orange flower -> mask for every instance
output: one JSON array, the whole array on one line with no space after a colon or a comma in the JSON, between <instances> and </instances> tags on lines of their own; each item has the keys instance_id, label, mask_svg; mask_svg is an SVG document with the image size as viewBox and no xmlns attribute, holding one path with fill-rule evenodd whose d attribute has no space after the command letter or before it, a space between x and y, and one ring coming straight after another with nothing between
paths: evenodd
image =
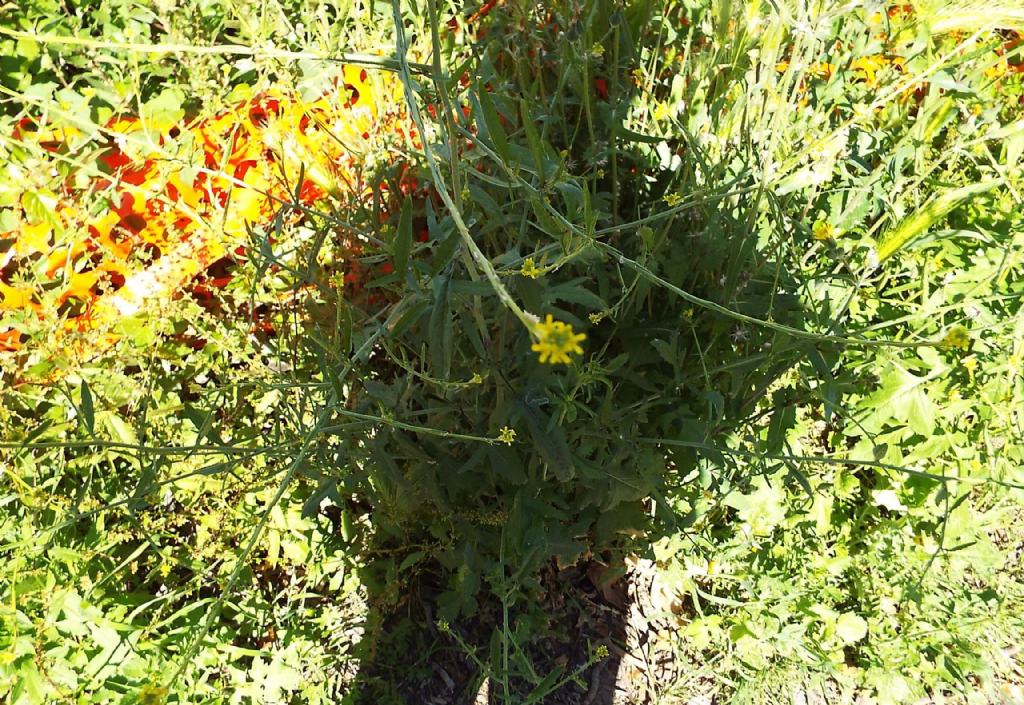
<instances>
[{"instance_id":1,"label":"orange flower","mask_svg":"<svg viewBox=\"0 0 1024 705\"><path fill-rule=\"evenodd\" d=\"M0 352L13 352L17 350L21 347L21 334L18 330L12 329L0 330Z\"/></svg>"},{"instance_id":2,"label":"orange flower","mask_svg":"<svg viewBox=\"0 0 1024 705\"><path fill-rule=\"evenodd\" d=\"M225 253L234 251L247 235L247 224L266 224L276 211L276 201L289 202L297 196L305 206L344 191L360 199L372 193L361 172L365 143L375 134L396 134L404 120L401 85L392 75L347 64L321 98L311 101L277 88L252 96L239 89L232 94L241 100L218 114L191 123L145 122L134 116L115 116L104 124L105 141L97 164L105 174L83 189L80 180L68 179L59 194L45 194L45 211L60 216L41 221L26 214L37 205L23 202L22 226L12 234L15 244L5 257L46 278L45 288L4 285L0 292L0 311L40 306L31 302L37 292L54 291L59 304L74 299L90 304L85 312L68 321L67 330L84 330L119 315L128 315L154 300L185 287ZM14 137L58 150L66 147L68 139L83 139L77 130L28 118L18 121ZM111 204L107 210L86 214L73 207L77 197L95 203L97 195ZM127 136L156 128L159 146ZM20 333L5 334L0 349L20 341ZM108 282L118 291L105 293L98 286Z\"/></svg>"}]
</instances>

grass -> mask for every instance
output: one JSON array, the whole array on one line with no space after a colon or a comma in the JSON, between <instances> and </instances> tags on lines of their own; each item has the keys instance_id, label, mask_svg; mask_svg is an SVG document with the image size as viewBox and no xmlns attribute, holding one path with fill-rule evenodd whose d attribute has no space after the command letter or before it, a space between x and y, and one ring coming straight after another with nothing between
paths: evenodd
<instances>
[{"instance_id":1,"label":"grass","mask_svg":"<svg viewBox=\"0 0 1024 705\"><path fill-rule=\"evenodd\" d=\"M0 544L6 557L0 612L0 696L13 703L406 702L476 689L486 678L494 702L579 702L611 649L644 650L598 629L624 576L654 580L645 638L661 664L619 679L639 702L920 701L1006 702L1021 698L1024 582L1021 570L1022 224L1022 16L1014 4L671 1L483 4L242 1L135 4L32 1L0 20L0 285ZM561 349L560 330L587 336L568 364L541 364L535 349ZM176 256L175 274L136 301L124 293ZM130 316L109 301L137 302Z\"/></svg>"}]
</instances>

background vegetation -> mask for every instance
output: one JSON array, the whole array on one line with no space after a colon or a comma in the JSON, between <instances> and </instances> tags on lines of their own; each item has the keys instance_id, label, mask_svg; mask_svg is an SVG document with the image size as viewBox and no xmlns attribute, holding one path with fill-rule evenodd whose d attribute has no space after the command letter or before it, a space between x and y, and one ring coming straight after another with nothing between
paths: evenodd
<instances>
[{"instance_id":1,"label":"background vegetation","mask_svg":"<svg viewBox=\"0 0 1024 705\"><path fill-rule=\"evenodd\" d=\"M946 696L978 703L1020 699L1024 547L1022 229L1024 16L1015 4L659 1L324 3L243 0L30 2L4 5L0 29L0 465L2 469L0 697L12 703L398 702L456 655L469 655L469 690L487 676L496 702L550 702L609 653L596 641L568 660L553 656L569 629L551 615L574 567L605 589L643 560L656 575L648 647L672 663L643 686L649 702L788 700L819 688L832 699L894 703ZM99 315L127 280L204 233L216 233L212 260L131 315ZM131 188L149 189L144 228L120 211ZM547 316L586 336L576 353L554 338ZM191 225L168 216L194 186ZM545 343L568 353L569 363L541 362ZM111 251L142 238L115 268Z\"/></svg>"}]
</instances>

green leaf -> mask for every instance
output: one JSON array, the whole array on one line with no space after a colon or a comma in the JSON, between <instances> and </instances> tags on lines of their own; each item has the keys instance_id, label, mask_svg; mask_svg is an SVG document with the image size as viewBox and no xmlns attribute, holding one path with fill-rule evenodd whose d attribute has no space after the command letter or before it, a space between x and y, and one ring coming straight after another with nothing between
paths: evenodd
<instances>
[{"instance_id":1,"label":"green leaf","mask_svg":"<svg viewBox=\"0 0 1024 705\"><path fill-rule=\"evenodd\" d=\"M520 111L523 117L523 128L526 135L530 153L534 162L536 173L542 178L546 178L546 170L545 168L546 162L544 158L546 144L542 142L541 137L532 120L528 105L525 100L520 100Z\"/></svg>"},{"instance_id":2,"label":"green leaf","mask_svg":"<svg viewBox=\"0 0 1024 705\"><path fill-rule=\"evenodd\" d=\"M867 622L861 617L853 613L845 613L839 616L836 625L836 635L847 645L855 643L865 638L867 634L868 628Z\"/></svg>"},{"instance_id":3,"label":"green leaf","mask_svg":"<svg viewBox=\"0 0 1024 705\"><path fill-rule=\"evenodd\" d=\"M620 123L617 122L613 124L613 133L617 136L621 137L629 141L638 142L648 144L658 144L664 142L666 138L638 133L627 128Z\"/></svg>"},{"instance_id":4,"label":"green leaf","mask_svg":"<svg viewBox=\"0 0 1024 705\"><path fill-rule=\"evenodd\" d=\"M54 231L58 235L62 234L64 230L62 219L57 215L59 199L52 192L45 190L27 191L22 195L21 204L30 221L34 223L47 223Z\"/></svg>"},{"instance_id":5,"label":"green leaf","mask_svg":"<svg viewBox=\"0 0 1024 705\"><path fill-rule=\"evenodd\" d=\"M998 180L990 180L955 189L951 189L934 196L922 207L900 222L898 226L887 232L879 239L877 247L877 259L883 261L925 232L956 207L970 198L993 189L1002 183Z\"/></svg>"},{"instance_id":6,"label":"green leaf","mask_svg":"<svg viewBox=\"0 0 1024 705\"><path fill-rule=\"evenodd\" d=\"M896 493L894 489L884 489L882 490L876 490L872 492L874 504L893 512L903 512L907 511L907 507L902 503Z\"/></svg>"},{"instance_id":7,"label":"green leaf","mask_svg":"<svg viewBox=\"0 0 1024 705\"><path fill-rule=\"evenodd\" d=\"M478 132L493 145L495 150L505 163L509 163L509 148L507 136L501 124L500 118L488 93L484 87L478 84L477 91L471 95L471 101L477 104L482 120L478 120Z\"/></svg>"},{"instance_id":8,"label":"green leaf","mask_svg":"<svg viewBox=\"0 0 1024 705\"><path fill-rule=\"evenodd\" d=\"M17 671L14 688L12 692L12 702L16 705L41 705L47 700L48 690L42 677L34 662L30 662Z\"/></svg>"},{"instance_id":9,"label":"green leaf","mask_svg":"<svg viewBox=\"0 0 1024 705\"><path fill-rule=\"evenodd\" d=\"M441 379L447 379L450 374L453 344L453 328L449 297L450 275L436 277L434 283L434 296L433 306L428 327L428 337L432 369L435 376Z\"/></svg>"},{"instance_id":10,"label":"green leaf","mask_svg":"<svg viewBox=\"0 0 1024 705\"><path fill-rule=\"evenodd\" d=\"M538 702L555 689L564 671L564 666L560 665L556 665L533 689L527 697L527 702Z\"/></svg>"},{"instance_id":11,"label":"green leaf","mask_svg":"<svg viewBox=\"0 0 1024 705\"><path fill-rule=\"evenodd\" d=\"M398 568L399 574L410 568L424 558L426 554L422 551L416 551L405 557Z\"/></svg>"},{"instance_id":12,"label":"green leaf","mask_svg":"<svg viewBox=\"0 0 1024 705\"><path fill-rule=\"evenodd\" d=\"M393 256L394 262L394 270L400 281L404 278L408 264L408 260L413 238L412 217L412 202L411 197L407 195L403 202L397 234L394 244Z\"/></svg>"},{"instance_id":13,"label":"green leaf","mask_svg":"<svg viewBox=\"0 0 1024 705\"><path fill-rule=\"evenodd\" d=\"M572 479L574 472L572 455L562 429L556 425L551 424L543 413L520 402L518 406L544 461L560 482L566 482Z\"/></svg>"},{"instance_id":14,"label":"green leaf","mask_svg":"<svg viewBox=\"0 0 1024 705\"><path fill-rule=\"evenodd\" d=\"M935 430L935 411L934 406L923 388L918 388L908 395L907 421L911 429L920 435L927 436Z\"/></svg>"},{"instance_id":15,"label":"green leaf","mask_svg":"<svg viewBox=\"0 0 1024 705\"><path fill-rule=\"evenodd\" d=\"M652 346L666 362L672 365L677 365L677 350L674 344L658 338L655 338L650 341Z\"/></svg>"},{"instance_id":16,"label":"green leaf","mask_svg":"<svg viewBox=\"0 0 1024 705\"><path fill-rule=\"evenodd\" d=\"M782 448L786 438L786 432L796 424L796 407L790 404L779 405L772 414L769 422L767 438L767 450L771 453L778 453Z\"/></svg>"},{"instance_id":17,"label":"green leaf","mask_svg":"<svg viewBox=\"0 0 1024 705\"><path fill-rule=\"evenodd\" d=\"M95 423L95 416L93 396L87 382L83 379L80 390L81 400L80 409L82 422L90 435L94 435Z\"/></svg>"},{"instance_id":18,"label":"green leaf","mask_svg":"<svg viewBox=\"0 0 1024 705\"><path fill-rule=\"evenodd\" d=\"M122 417L115 413L111 412L101 412L100 417L107 429L118 442L130 445L138 445L137 436L132 428Z\"/></svg>"},{"instance_id":19,"label":"green leaf","mask_svg":"<svg viewBox=\"0 0 1024 705\"><path fill-rule=\"evenodd\" d=\"M899 367L882 376L880 389L868 398L867 405L873 412L864 422L868 427L878 430L890 419L906 424L916 433L927 436L933 432L935 427L935 411L931 400L924 389L926 378L918 377Z\"/></svg>"},{"instance_id":20,"label":"green leaf","mask_svg":"<svg viewBox=\"0 0 1024 705\"><path fill-rule=\"evenodd\" d=\"M582 305L597 310L604 310L608 308L608 304L598 296L581 285L586 280L582 278L577 278L550 288L547 293L549 302L559 300Z\"/></svg>"}]
</instances>

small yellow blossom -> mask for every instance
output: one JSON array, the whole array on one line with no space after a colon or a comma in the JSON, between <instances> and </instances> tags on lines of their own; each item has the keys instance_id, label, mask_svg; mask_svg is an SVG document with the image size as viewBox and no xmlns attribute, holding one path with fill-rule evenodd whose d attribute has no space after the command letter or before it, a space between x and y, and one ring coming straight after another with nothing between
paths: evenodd
<instances>
[{"instance_id":1,"label":"small yellow blossom","mask_svg":"<svg viewBox=\"0 0 1024 705\"><path fill-rule=\"evenodd\" d=\"M813 65L810 70L811 74L818 79L827 80L834 74L835 70L834 64L827 62L820 62Z\"/></svg>"},{"instance_id":2,"label":"small yellow blossom","mask_svg":"<svg viewBox=\"0 0 1024 705\"><path fill-rule=\"evenodd\" d=\"M139 691L138 696L138 701L140 705L164 705L168 692L167 688L158 686L147 682Z\"/></svg>"},{"instance_id":3,"label":"small yellow blossom","mask_svg":"<svg viewBox=\"0 0 1024 705\"><path fill-rule=\"evenodd\" d=\"M660 122L666 120L670 115L670 110L668 104L662 101L658 101L655 105L653 116L655 120Z\"/></svg>"},{"instance_id":4,"label":"small yellow blossom","mask_svg":"<svg viewBox=\"0 0 1024 705\"><path fill-rule=\"evenodd\" d=\"M1021 367L1022 357L1020 353L1015 353L1008 358L1007 362L1007 366L1008 370L1011 374L1015 375Z\"/></svg>"},{"instance_id":5,"label":"small yellow blossom","mask_svg":"<svg viewBox=\"0 0 1024 705\"><path fill-rule=\"evenodd\" d=\"M788 70L789 66L789 62L785 60L779 62L775 65L775 69L778 73L783 74Z\"/></svg>"},{"instance_id":6,"label":"small yellow blossom","mask_svg":"<svg viewBox=\"0 0 1024 705\"><path fill-rule=\"evenodd\" d=\"M825 241L833 239L835 234L834 227L828 221L819 221L814 224L812 232L813 238L820 241Z\"/></svg>"},{"instance_id":7,"label":"small yellow blossom","mask_svg":"<svg viewBox=\"0 0 1024 705\"><path fill-rule=\"evenodd\" d=\"M512 445L516 438L517 434L514 429L507 427L501 427L497 440L508 445Z\"/></svg>"},{"instance_id":8,"label":"small yellow blossom","mask_svg":"<svg viewBox=\"0 0 1024 705\"><path fill-rule=\"evenodd\" d=\"M946 348L957 348L965 351L969 349L970 339L967 329L961 325L955 325L949 329L942 341L942 346Z\"/></svg>"},{"instance_id":9,"label":"small yellow blossom","mask_svg":"<svg viewBox=\"0 0 1024 705\"><path fill-rule=\"evenodd\" d=\"M534 258L528 256L523 263L520 272L522 275L531 279L535 279L543 274L543 270L537 267Z\"/></svg>"},{"instance_id":10,"label":"small yellow blossom","mask_svg":"<svg viewBox=\"0 0 1024 705\"><path fill-rule=\"evenodd\" d=\"M862 123L870 123L874 121L875 113L870 105L858 103L853 108L855 120Z\"/></svg>"},{"instance_id":11,"label":"small yellow blossom","mask_svg":"<svg viewBox=\"0 0 1024 705\"><path fill-rule=\"evenodd\" d=\"M553 320L553 316L549 314L544 322L534 323L532 331L537 340L530 349L539 353L539 359L541 363L557 364L567 364L571 362L570 353L582 354L583 350L579 344L586 338L585 334L575 334L571 325L558 321Z\"/></svg>"},{"instance_id":12,"label":"small yellow blossom","mask_svg":"<svg viewBox=\"0 0 1024 705\"><path fill-rule=\"evenodd\" d=\"M591 323L595 325L599 323L608 315L608 311L602 311L588 314L588 318Z\"/></svg>"},{"instance_id":13,"label":"small yellow blossom","mask_svg":"<svg viewBox=\"0 0 1024 705\"><path fill-rule=\"evenodd\" d=\"M999 61L983 71L984 76L991 79L996 79L1005 75L1008 71L1008 62L1004 61Z\"/></svg>"},{"instance_id":14,"label":"small yellow blossom","mask_svg":"<svg viewBox=\"0 0 1024 705\"><path fill-rule=\"evenodd\" d=\"M670 206L670 207L674 207L678 205L683 201L683 197L677 193L674 192L666 194L663 198L664 202Z\"/></svg>"},{"instance_id":15,"label":"small yellow blossom","mask_svg":"<svg viewBox=\"0 0 1024 705\"><path fill-rule=\"evenodd\" d=\"M478 373L474 373L469 381L469 384L473 385L482 384L483 380L482 376Z\"/></svg>"}]
</instances>

